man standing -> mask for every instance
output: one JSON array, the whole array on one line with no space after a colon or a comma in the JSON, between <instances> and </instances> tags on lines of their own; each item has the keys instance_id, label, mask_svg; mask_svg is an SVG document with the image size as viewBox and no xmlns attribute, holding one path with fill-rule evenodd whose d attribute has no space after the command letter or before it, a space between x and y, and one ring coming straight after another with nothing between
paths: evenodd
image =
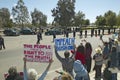
<instances>
[{"instance_id":1,"label":"man standing","mask_svg":"<svg viewBox=\"0 0 120 80\"><path fill-rule=\"evenodd\" d=\"M71 55L70 57L70 53L67 51L64 52L64 54L65 58L62 58L58 53L56 49L56 46L55 48L55 54L57 58L61 63L62 65L62 69L67 72L73 77L74 77L73 73L73 69L74 59L74 55Z\"/></svg>"},{"instance_id":2,"label":"man standing","mask_svg":"<svg viewBox=\"0 0 120 80\"><path fill-rule=\"evenodd\" d=\"M0 34L0 50L2 50L2 46L5 50L4 39Z\"/></svg>"},{"instance_id":3,"label":"man standing","mask_svg":"<svg viewBox=\"0 0 120 80\"><path fill-rule=\"evenodd\" d=\"M37 34L37 44L40 44L41 35L40 30Z\"/></svg>"}]
</instances>

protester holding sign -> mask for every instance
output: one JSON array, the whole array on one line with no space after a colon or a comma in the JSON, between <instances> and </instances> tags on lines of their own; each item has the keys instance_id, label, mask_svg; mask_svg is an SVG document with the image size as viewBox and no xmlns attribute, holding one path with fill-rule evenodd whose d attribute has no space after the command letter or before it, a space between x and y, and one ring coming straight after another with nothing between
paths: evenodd
<instances>
[{"instance_id":1,"label":"protester holding sign","mask_svg":"<svg viewBox=\"0 0 120 80\"><path fill-rule=\"evenodd\" d=\"M73 72L73 67L74 59L74 55L73 55L70 57L69 58L70 54L68 51L65 51L64 54L65 58L62 58L58 53L56 49L56 46L55 48L55 54L58 60L61 62L63 70L69 73L70 74L72 74L70 75L74 77Z\"/></svg>"},{"instance_id":2,"label":"protester holding sign","mask_svg":"<svg viewBox=\"0 0 120 80\"><path fill-rule=\"evenodd\" d=\"M50 67L53 61L52 58L49 63L49 64L44 72L43 72L41 76L37 78L37 74L38 75L35 69L29 69L27 74L27 70L26 66L27 68L26 62L26 58L23 58L24 62L24 80L44 80L44 78L45 78Z\"/></svg>"}]
</instances>

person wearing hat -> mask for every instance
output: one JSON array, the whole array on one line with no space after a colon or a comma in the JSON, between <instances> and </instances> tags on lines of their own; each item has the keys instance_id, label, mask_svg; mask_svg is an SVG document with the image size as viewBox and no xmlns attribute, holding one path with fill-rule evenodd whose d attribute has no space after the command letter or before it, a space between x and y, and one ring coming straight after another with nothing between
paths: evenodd
<instances>
[{"instance_id":1,"label":"person wearing hat","mask_svg":"<svg viewBox=\"0 0 120 80\"><path fill-rule=\"evenodd\" d=\"M96 53L93 57L93 59L95 62L95 64L93 70L95 70L95 79L101 79L101 70L103 62L103 57L101 48L97 48L95 49Z\"/></svg>"}]
</instances>

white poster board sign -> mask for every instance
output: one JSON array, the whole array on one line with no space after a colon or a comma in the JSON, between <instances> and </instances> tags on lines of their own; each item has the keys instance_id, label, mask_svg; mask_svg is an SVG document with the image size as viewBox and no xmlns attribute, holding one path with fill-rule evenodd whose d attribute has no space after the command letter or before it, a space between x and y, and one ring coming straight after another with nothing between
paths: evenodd
<instances>
[{"instance_id":1,"label":"white poster board sign","mask_svg":"<svg viewBox=\"0 0 120 80\"><path fill-rule=\"evenodd\" d=\"M53 47L50 45L44 45L34 44L36 45L28 44L24 44L24 51L25 59L26 57L27 61L32 62L49 62L52 57L53 51Z\"/></svg>"}]
</instances>

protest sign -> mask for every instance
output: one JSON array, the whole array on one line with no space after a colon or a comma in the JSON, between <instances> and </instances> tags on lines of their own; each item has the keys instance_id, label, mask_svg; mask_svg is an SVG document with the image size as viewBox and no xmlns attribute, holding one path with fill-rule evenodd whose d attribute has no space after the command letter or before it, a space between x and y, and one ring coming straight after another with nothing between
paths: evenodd
<instances>
[{"instance_id":1,"label":"protest sign","mask_svg":"<svg viewBox=\"0 0 120 80\"><path fill-rule=\"evenodd\" d=\"M55 39L55 44L57 51L72 50L74 49L74 47L75 39L73 38L61 38L59 39Z\"/></svg>"},{"instance_id":2,"label":"protest sign","mask_svg":"<svg viewBox=\"0 0 120 80\"><path fill-rule=\"evenodd\" d=\"M49 61L52 57L53 49L51 45L44 45L34 44L36 45L28 44L24 44L24 51L25 59L26 57L27 61L32 62L49 62Z\"/></svg>"}]
</instances>

